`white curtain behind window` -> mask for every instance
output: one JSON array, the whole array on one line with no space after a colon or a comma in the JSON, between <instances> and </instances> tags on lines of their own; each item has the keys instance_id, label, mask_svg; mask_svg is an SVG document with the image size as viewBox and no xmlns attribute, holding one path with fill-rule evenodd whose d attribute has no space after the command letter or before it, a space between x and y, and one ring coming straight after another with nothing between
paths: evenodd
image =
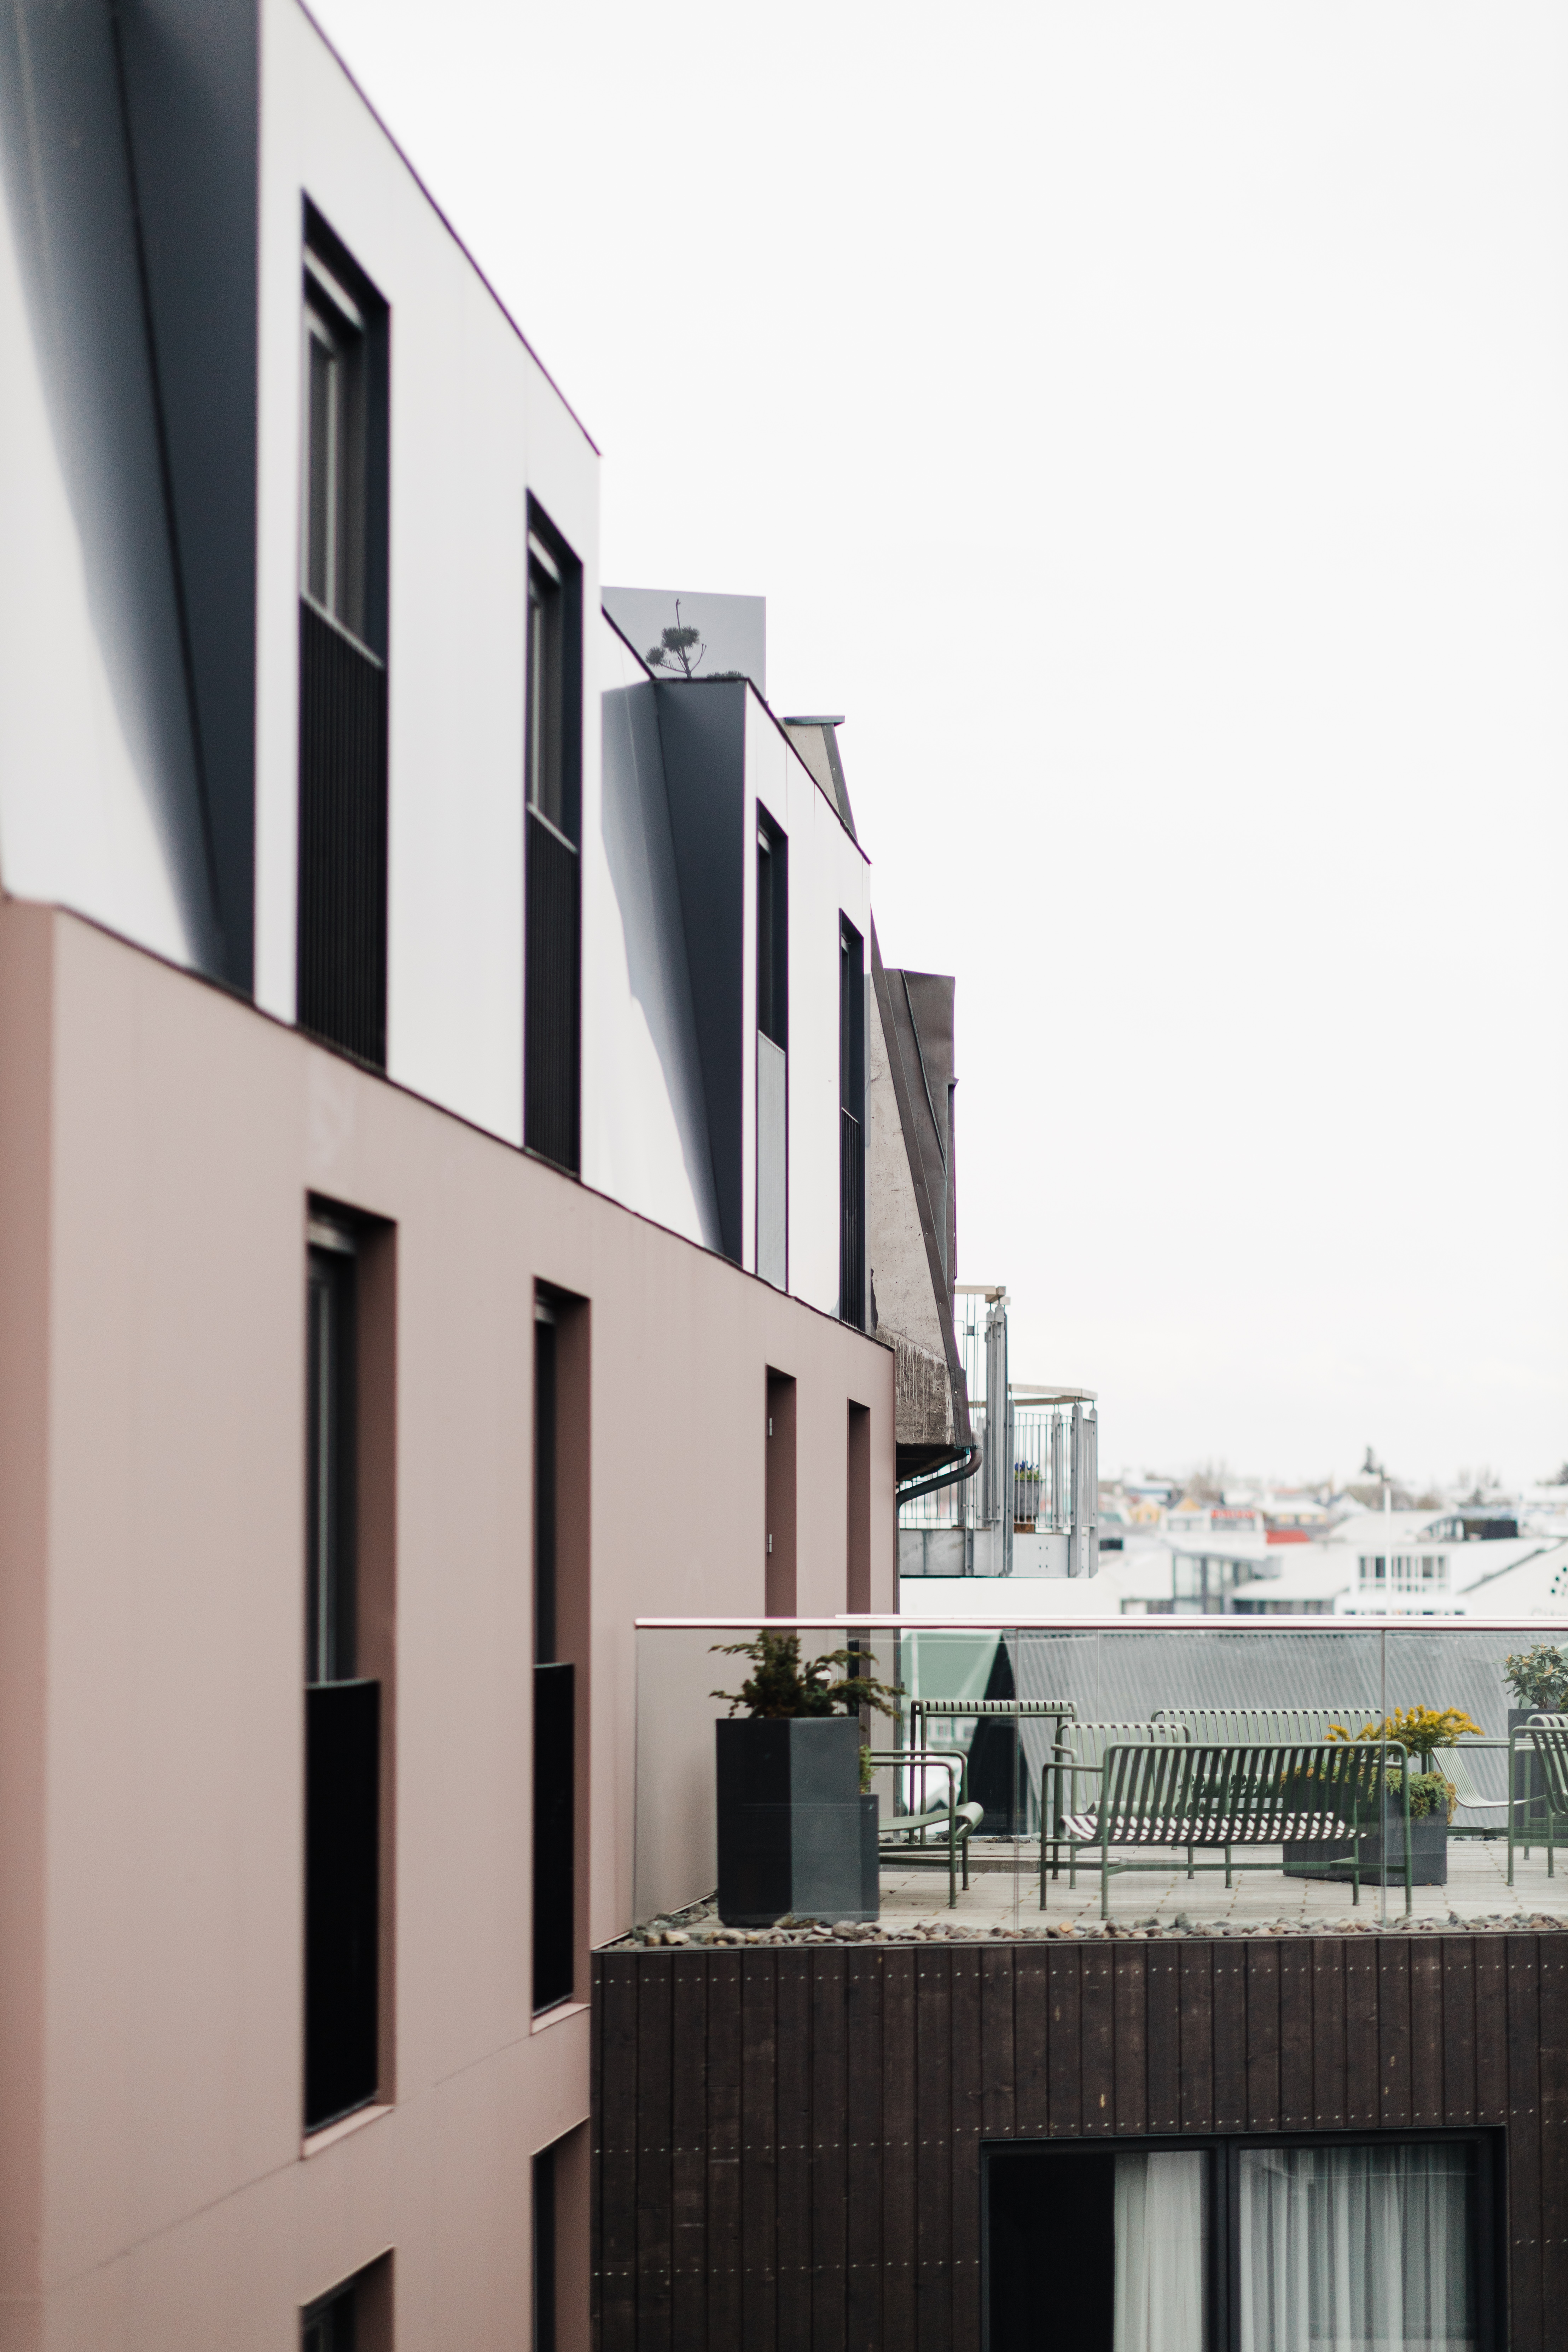
<instances>
[{"instance_id":1,"label":"white curtain behind window","mask_svg":"<svg viewBox=\"0 0 1568 2352\"><path fill-rule=\"evenodd\" d=\"M1205 2158L1196 2152L1117 2156L1115 2169L1115 2240L1114 2352L1204 2352L1204 2315Z\"/></svg>"},{"instance_id":2,"label":"white curtain behind window","mask_svg":"<svg viewBox=\"0 0 1568 2352\"><path fill-rule=\"evenodd\" d=\"M1463 2352L1478 2341L1471 2264L1469 2213L1475 2152L1463 2145L1247 2150L1241 2153L1239 2198L1241 2352Z\"/></svg>"}]
</instances>

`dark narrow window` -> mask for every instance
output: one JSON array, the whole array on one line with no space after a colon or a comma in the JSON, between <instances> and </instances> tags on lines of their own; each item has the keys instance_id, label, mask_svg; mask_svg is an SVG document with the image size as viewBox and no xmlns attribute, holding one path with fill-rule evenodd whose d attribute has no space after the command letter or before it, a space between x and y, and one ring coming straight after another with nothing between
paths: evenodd
<instances>
[{"instance_id":1,"label":"dark narrow window","mask_svg":"<svg viewBox=\"0 0 1568 2352\"><path fill-rule=\"evenodd\" d=\"M542 2150L532 2159L533 2352L557 2352L557 2242L556 2148L552 2146Z\"/></svg>"},{"instance_id":2,"label":"dark narrow window","mask_svg":"<svg viewBox=\"0 0 1568 2352\"><path fill-rule=\"evenodd\" d=\"M792 1617L795 1614L797 1590L796 1379L771 1369L767 1371L764 1502L765 1526L764 1603L768 1617Z\"/></svg>"},{"instance_id":3,"label":"dark narrow window","mask_svg":"<svg viewBox=\"0 0 1568 2352\"><path fill-rule=\"evenodd\" d=\"M757 811L756 881L756 1273L781 1289L787 1284L787 1114L788 922L787 837L760 805Z\"/></svg>"},{"instance_id":4,"label":"dark narrow window","mask_svg":"<svg viewBox=\"0 0 1568 2352\"><path fill-rule=\"evenodd\" d=\"M301 2315L301 2352L392 2352L392 2257L387 2254L308 2307Z\"/></svg>"},{"instance_id":5,"label":"dark narrow window","mask_svg":"<svg viewBox=\"0 0 1568 2352\"><path fill-rule=\"evenodd\" d=\"M357 1475L358 1265L355 1236L347 1229L312 1218L307 1264L307 1458L305 2124L314 2130L374 2098L377 2086L379 1855L380 1682L359 1675Z\"/></svg>"},{"instance_id":6,"label":"dark narrow window","mask_svg":"<svg viewBox=\"0 0 1568 2352\"><path fill-rule=\"evenodd\" d=\"M858 1328L864 1328L864 1201L865 1007L863 940L856 929L841 916L839 992L840 1154L840 1318Z\"/></svg>"},{"instance_id":7,"label":"dark narrow window","mask_svg":"<svg viewBox=\"0 0 1568 2352\"><path fill-rule=\"evenodd\" d=\"M573 1173L579 1168L580 961L580 832L582 631L582 567L532 500L529 502L525 735L526 872L524 1141L527 1148Z\"/></svg>"},{"instance_id":8,"label":"dark narrow window","mask_svg":"<svg viewBox=\"0 0 1568 2352\"><path fill-rule=\"evenodd\" d=\"M561 1660L558 1578L560 1558L559 1334L556 1307L542 1300L536 1305L534 1366L534 1557L532 2007L537 2013L573 1997L575 1930L574 1675L573 1663Z\"/></svg>"},{"instance_id":9,"label":"dark narrow window","mask_svg":"<svg viewBox=\"0 0 1568 2352\"><path fill-rule=\"evenodd\" d=\"M847 1552L846 1608L851 1612L870 1612L872 1579L870 1411L853 1402L847 1403Z\"/></svg>"},{"instance_id":10,"label":"dark narrow window","mask_svg":"<svg viewBox=\"0 0 1568 2352\"><path fill-rule=\"evenodd\" d=\"M356 2325L356 2290L353 2283L305 2311L301 2330L301 2352L360 2352Z\"/></svg>"},{"instance_id":11,"label":"dark narrow window","mask_svg":"<svg viewBox=\"0 0 1568 2352\"><path fill-rule=\"evenodd\" d=\"M319 216L308 209L302 273L303 452L300 665L300 761L297 931L297 1018L300 1026L380 1068L385 1060L387 814L386 809L386 709L387 314L385 305Z\"/></svg>"}]
</instances>

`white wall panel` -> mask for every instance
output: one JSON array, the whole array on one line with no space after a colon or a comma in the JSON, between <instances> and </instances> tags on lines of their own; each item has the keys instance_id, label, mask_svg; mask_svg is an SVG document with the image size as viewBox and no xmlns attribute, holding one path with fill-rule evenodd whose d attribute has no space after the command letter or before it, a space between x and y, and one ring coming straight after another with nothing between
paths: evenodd
<instances>
[{"instance_id":1,"label":"white wall panel","mask_svg":"<svg viewBox=\"0 0 1568 2352\"><path fill-rule=\"evenodd\" d=\"M307 193L385 298L391 309L388 1070L393 1076L511 1141L521 1142L523 976L522 793L526 499L531 487L584 562L585 621L597 612L597 458L590 442L310 20L290 0L267 0L263 19L263 106L258 816L258 997L286 1019L293 1013L300 446L300 280L302 198ZM597 821L596 627L585 626L584 832Z\"/></svg>"},{"instance_id":2,"label":"white wall panel","mask_svg":"<svg viewBox=\"0 0 1568 2352\"><path fill-rule=\"evenodd\" d=\"M863 854L760 698L749 694L747 716L748 845L755 838L755 803L760 799L789 836L789 1105L788 1108L789 1291L830 1315L837 1313L839 1265L838 942L840 908L868 937L868 866ZM748 864L748 988L754 992L754 854ZM748 1035L754 1032L754 1001L748 995Z\"/></svg>"}]
</instances>

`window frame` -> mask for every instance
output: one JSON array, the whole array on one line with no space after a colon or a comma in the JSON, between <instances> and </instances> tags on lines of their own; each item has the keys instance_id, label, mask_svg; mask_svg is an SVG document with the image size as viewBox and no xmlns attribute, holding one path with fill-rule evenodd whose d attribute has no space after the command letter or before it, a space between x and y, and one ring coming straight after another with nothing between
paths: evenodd
<instances>
[{"instance_id":1,"label":"window frame","mask_svg":"<svg viewBox=\"0 0 1568 2352\"><path fill-rule=\"evenodd\" d=\"M1507 2352L1507 2145L1505 2130L1494 2126L1431 2128L1277 2131L1146 2135L1120 2134L982 2140L981 2149L981 2352L1013 2352L1013 2347L993 2341L992 2323L990 2166L994 2159L1034 2154L1069 2163L1075 2155L1198 2153L1209 2158L1207 2187L1210 2235L1205 2352L1240 2352L1240 2158L1247 2151L1281 2147L1341 2148L1468 2144L1477 2148L1475 2232L1471 2248L1479 2323L1475 2352Z\"/></svg>"},{"instance_id":2,"label":"window frame","mask_svg":"<svg viewBox=\"0 0 1568 2352\"><path fill-rule=\"evenodd\" d=\"M381 667L387 662L390 475L390 310L385 299L308 196L304 202L300 257L300 402L299 593L300 600ZM312 575L312 352L317 346L334 352L340 433L335 443L330 533L336 577L326 582L325 598Z\"/></svg>"},{"instance_id":3,"label":"window frame","mask_svg":"<svg viewBox=\"0 0 1568 2352\"><path fill-rule=\"evenodd\" d=\"M312 1211L307 1231L307 1414L306 1685L356 1680L358 1648L358 1423L359 1241L348 1225ZM326 1367L328 1392L323 1394L317 1315L327 1318L330 1346L336 1342L335 1360ZM322 1469L328 1469L333 1493L322 1494Z\"/></svg>"},{"instance_id":4,"label":"window frame","mask_svg":"<svg viewBox=\"0 0 1568 2352\"><path fill-rule=\"evenodd\" d=\"M583 668L583 565L571 546L531 492L527 500L525 535L523 729L524 808L574 852L580 852L582 824ZM546 584L551 646L551 679L544 681L552 707L543 714L543 732L554 738L550 755L559 771L554 810L548 806L537 769L536 747L541 731L537 721L536 691L539 688L534 592L536 581Z\"/></svg>"}]
</instances>

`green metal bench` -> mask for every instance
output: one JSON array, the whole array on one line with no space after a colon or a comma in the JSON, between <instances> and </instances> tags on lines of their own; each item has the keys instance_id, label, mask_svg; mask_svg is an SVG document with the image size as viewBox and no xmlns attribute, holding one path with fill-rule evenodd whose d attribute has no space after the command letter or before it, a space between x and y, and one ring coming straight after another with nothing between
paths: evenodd
<instances>
[{"instance_id":1,"label":"green metal bench","mask_svg":"<svg viewBox=\"0 0 1568 2352\"><path fill-rule=\"evenodd\" d=\"M1224 1869L1228 1888L1235 1870L1279 1869L1279 1862L1236 1863L1234 1848L1349 1840L1354 1905L1361 1894L1360 1835L1384 1819L1384 1775L1390 1767L1400 1771L1400 1799L1393 1819L1402 1823L1405 1910L1412 1911L1408 1759L1403 1744L1338 1741L1284 1743L1152 1744L1146 1738L1136 1744L1109 1745L1100 1766L1077 1765L1074 1773L1100 1778L1100 1802L1092 1809L1067 1811L1060 1826L1069 1862L1069 1885L1076 1885L1076 1858L1086 1850L1100 1853L1102 1917L1109 1916L1109 1878L1122 1870L1170 1870L1166 1862L1111 1857L1139 1849L1185 1852L1188 1877L1198 1869ZM1041 1908L1046 1908L1047 1879L1042 1838ZM1219 1848L1223 1861L1199 1863L1197 1853ZM1306 1868L1310 1875L1337 1866L1327 1861ZM1568 1738L1563 1736L1563 1763L1568 1772Z\"/></svg>"}]
</instances>

